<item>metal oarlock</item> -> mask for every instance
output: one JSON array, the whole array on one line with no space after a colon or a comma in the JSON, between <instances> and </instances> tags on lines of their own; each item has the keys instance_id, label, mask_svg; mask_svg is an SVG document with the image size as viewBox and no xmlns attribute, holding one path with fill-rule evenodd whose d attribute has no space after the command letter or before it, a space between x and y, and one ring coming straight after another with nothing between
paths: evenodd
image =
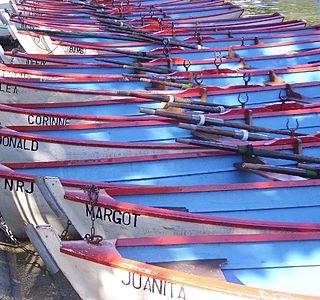
<instances>
[{"instance_id":1,"label":"metal oarlock","mask_svg":"<svg viewBox=\"0 0 320 300\"><path fill-rule=\"evenodd\" d=\"M194 82L198 85L201 85L203 82L203 76L201 75L195 74L193 77Z\"/></svg>"},{"instance_id":2,"label":"metal oarlock","mask_svg":"<svg viewBox=\"0 0 320 300\"><path fill-rule=\"evenodd\" d=\"M159 16L157 19L157 23L158 21L160 31L164 30L163 29L163 21Z\"/></svg>"},{"instance_id":3,"label":"metal oarlock","mask_svg":"<svg viewBox=\"0 0 320 300\"><path fill-rule=\"evenodd\" d=\"M164 47L163 50L163 54L167 57L169 57L170 53L170 50L168 46L170 42L169 41L166 37L164 40L163 38L163 43Z\"/></svg>"},{"instance_id":4,"label":"metal oarlock","mask_svg":"<svg viewBox=\"0 0 320 300\"><path fill-rule=\"evenodd\" d=\"M185 60L183 61L183 65L184 67L186 72L187 72L189 68L191 65L191 64L190 60Z\"/></svg>"},{"instance_id":5,"label":"metal oarlock","mask_svg":"<svg viewBox=\"0 0 320 300\"><path fill-rule=\"evenodd\" d=\"M286 127L287 129L290 133L291 137L294 137L296 134L296 132L299 128L300 127L298 119L295 119L296 123L296 126L294 127L289 127L290 120L288 119L287 118Z\"/></svg>"},{"instance_id":6,"label":"metal oarlock","mask_svg":"<svg viewBox=\"0 0 320 300\"><path fill-rule=\"evenodd\" d=\"M175 39L176 38L175 25L174 21L172 21L171 24L171 28L172 38Z\"/></svg>"},{"instance_id":7,"label":"metal oarlock","mask_svg":"<svg viewBox=\"0 0 320 300\"><path fill-rule=\"evenodd\" d=\"M221 51L214 51L214 65L215 65L217 70L219 70L219 68L222 64Z\"/></svg>"},{"instance_id":8,"label":"metal oarlock","mask_svg":"<svg viewBox=\"0 0 320 300\"><path fill-rule=\"evenodd\" d=\"M249 72L245 72L243 75L243 80L245 84L245 86L248 86L249 81L250 83L251 78L251 74Z\"/></svg>"},{"instance_id":9,"label":"metal oarlock","mask_svg":"<svg viewBox=\"0 0 320 300\"><path fill-rule=\"evenodd\" d=\"M241 101L241 93L239 93L238 96L238 101L241 105L241 108L245 108L246 103L250 100L249 99L248 93L245 93L246 97L247 98L243 101L242 99Z\"/></svg>"},{"instance_id":10,"label":"metal oarlock","mask_svg":"<svg viewBox=\"0 0 320 300\"><path fill-rule=\"evenodd\" d=\"M145 15L144 17L141 13L140 16L141 26L144 26L144 21Z\"/></svg>"},{"instance_id":11,"label":"metal oarlock","mask_svg":"<svg viewBox=\"0 0 320 300\"><path fill-rule=\"evenodd\" d=\"M281 105L284 106L289 99L287 92L284 96L282 93L282 90L280 89L278 97L281 102Z\"/></svg>"}]
</instances>

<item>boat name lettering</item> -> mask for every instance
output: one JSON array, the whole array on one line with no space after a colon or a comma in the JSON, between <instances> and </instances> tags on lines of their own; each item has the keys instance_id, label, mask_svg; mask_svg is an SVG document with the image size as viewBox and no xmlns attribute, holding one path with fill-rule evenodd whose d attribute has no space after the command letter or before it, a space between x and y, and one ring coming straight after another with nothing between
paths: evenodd
<instances>
[{"instance_id":1,"label":"boat name lettering","mask_svg":"<svg viewBox=\"0 0 320 300\"><path fill-rule=\"evenodd\" d=\"M79 47L70 46L69 49L69 51L67 52L74 54L85 54L85 50L83 48Z\"/></svg>"},{"instance_id":2,"label":"boat name lettering","mask_svg":"<svg viewBox=\"0 0 320 300\"><path fill-rule=\"evenodd\" d=\"M12 94L16 94L18 93L18 89L17 86L15 86L7 84L0 83L0 92L8 93Z\"/></svg>"},{"instance_id":3,"label":"boat name lettering","mask_svg":"<svg viewBox=\"0 0 320 300\"><path fill-rule=\"evenodd\" d=\"M128 226L132 225L133 227L137 227L137 220L140 215L138 214L127 212L121 212L121 211L103 207L102 207L97 206L95 212L95 218L104 221L108 221L111 223ZM86 206L86 216L89 217L91 216L91 212L90 207L87 203Z\"/></svg>"},{"instance_id":4,"label":"boat name lettering","mask_svg":"<svg viewBox=\"0 0 320 300\"><path fill-rule=\"evenodd\" d=\"M46 63L46 61L41 60L29 59L29 57L26 61L26 64L32 64L41 65L45 65Z\"/></svg>"},{"instance_id":5,"label":"boat name lettering","mask_svg":"<svg viewBox=\"0 0 320 300\"><path fill-rule=\"evenodd\" d=\"M174 283L159 279L144 276L130 272L128 272L128 276L127 281L121 280L122 284L129 286L131 286L136 289L144 291L148 291L151 293L156 294L174 299L182 299L186 300L186 296L184 287L182 285Z\"/></svg>"},{"instance_id":6,"label":"boat name lettering","mask_svg":"<svg viewBox=\"0 0 320 300\"><path fill-rule=\"evenodd\" d=\"M33 125L52 126L62 126L69 125L70 119L66 118L58 117L47 116L35 115L32 114L28 115L28 124Z\"/></svg>"},{"instance_id":7,"label":"boat name lettering","mask_svg":"<svg viewBox=\"0 0 320 300\"><path fill-rule=\"evenodd\" d=\"M0 146L8 147L13 148L20 149L28 151L32 151L34 152L38 150L39 146L38 141L34 140L28 140L15 137L1 136L0 137Z\"/></svg>"},{"instance_id":8,"label":"boat name lettering","mask_svg":"<svg viewBox=\"0 0 320 300\"><path fill-rule=\"evenodd\" d=\"M24 29L35 29L35 27L34 26L23 23L21 23L20 26Z\"/></svg>"},{"instance_id":9,"label":"boat name lettering","mask_svg":"<svg viewBox=\"0 0 320 300\"><path fill-rule=\"evenodd\" d=\"M23 73L15 72L5 71L1 71L0 73L2 77L20 78L26 78L28 77L27 74Z\"/></svg>"},{"instance_id":10,"label":"boat name lettering","mask_svg":"<svg viewBox=\"0 0 320 300\"><path fill-rule=\"evenodd\" d=\"M28 183L31 185L28 187L26 187L26 182L20 180L16 180L10 179L5 178L4 187L5 190L15 191L18 192L18 191L25 192L29 194L30 194L34 192L34 183L32 182Z\"/></svg>"},{"instance_id":11,"label":"boat name lettering","mask_svg":"<svg viewBox=\"0 0 320 300\"><path fill-rule=\"evenodd\" d=\"M36 12L29 12L29 15L31 16L35 15L33 16L44 16L44 14Z\"/></svg>"}]
</instances>

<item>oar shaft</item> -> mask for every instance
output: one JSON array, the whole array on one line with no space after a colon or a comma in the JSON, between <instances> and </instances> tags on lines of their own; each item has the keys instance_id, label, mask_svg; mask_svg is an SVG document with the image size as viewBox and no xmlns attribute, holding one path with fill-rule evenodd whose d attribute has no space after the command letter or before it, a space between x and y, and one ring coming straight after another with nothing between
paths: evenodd
<instances>
[{"instance_id":1,"label":"oar shaft","mask_svg":"<svg viewBox=\"0 0 320 300\"><path fill-rule=\"evenodd\" d=\"M211 127L195 125L190 124L180 123L178 127L191 130L199 131L207 133L220 135L242 140L252 140L256 141L265 140L271 140L274 139L264 134L252 133L241 130L230 130L222 129L215 127Z\"/></svg>"},{"instance_id":2,"label":"oar shaft","mask_svg":"<svg viewBox=\"0 0 320 300\"><path fill-rule=\"evenodd\" d=\"M161 74L168 74L172 72L172 70L164 68L154 67L153 66L151 67L144 66L143 64L137 63L131 63L131 64L120 61L108 59L95 59L96 61L114 64L116 64L124 68L131 69L135 69L137 70L149 72ZM127 77L133 77L129 73Z\"/></svg>"},{"instance_id":3,"label":"oar shaft","mask_svg":"<svg viewBox=\"0 0 320 300\"><path fill-rule=\"evenodd\" d=\"M195 104L191 104L175 102L169 102L168 104L168 108L169 107L181 108L196 111L202 111L208 113L220 113L225 111L225 108L221 106L217 107L217 106L212 107L208 106L204 106L200 104L196 105Z\"/></svg>"},{"instance_id":4,"label":"oar shaft","mask_svg":"<svg viewBox=\"0 0 320 300\"><path fill-rule=\"evenodd\" d=\"M274 129L258 126L250 125L242 123L236 122L225 121L222 119L209 117L205 117L203 125L211 125L228 127L240 129L244 129L248 131L255 131L276 134L283 135L287 135L291 136L291 132L286 130L282 130ZM193 123L199 123L201 119L200 115L189 115L180 113L176 113L162 110L156 110L153 114L174 118L188 122ZM295 133L295 135L300 136L307 136L303 133Z\"/></svg>"},{"instance_id":5,"label":"oar shaft","mask_svg":"<svg viewBox=\"0 0 320 300\"><path fill-rule=\"evenodd\" d=\"M286 153L279 151L259 148L249 145L241 146L243 145L229 145L220 143L205 141L178 138L177 141L180 142L195 145L203 146L217 149L221 150L230 151L243 155L256 156L266 157L278 159L290 160L298 162L320 163L320 158L290 153Z\"/></svg>"},{"instance_id":6,"label":"oar shaft","mask_svg":"<svg viewBox=\"0 0 320 300\"><path fill-rule=\"evenodd\" d=\"M250 163L242 163L240 166L241 168L250 170L254 170L270 172L278 173L303 177L315 179L320 177L319 176L318 172L316 172L312 170L306 170L298 168L291 167L287 167L271 165L258 164Z\"/></svg>"}]
</instances>

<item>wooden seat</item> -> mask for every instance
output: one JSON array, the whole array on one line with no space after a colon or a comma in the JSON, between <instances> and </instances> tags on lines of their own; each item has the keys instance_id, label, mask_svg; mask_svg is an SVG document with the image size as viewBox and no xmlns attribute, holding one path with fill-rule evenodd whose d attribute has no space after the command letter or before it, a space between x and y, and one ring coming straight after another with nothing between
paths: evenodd
<instances>
[{"instance_id":1,"label":"wooden seat","mask_svg":"<svg viewBox=\"0 0 320 300\"><path fill-rule=\"evenodd\" d=\"M152 263L154 265L165 268L186 273L199 276L217 279L219 280L226 281L225 277L221 269L223 265L227 264L227 259L223 258L219 259L214 259L192 260L184 260L180 261Z\"/></svg>"}]
</instances>

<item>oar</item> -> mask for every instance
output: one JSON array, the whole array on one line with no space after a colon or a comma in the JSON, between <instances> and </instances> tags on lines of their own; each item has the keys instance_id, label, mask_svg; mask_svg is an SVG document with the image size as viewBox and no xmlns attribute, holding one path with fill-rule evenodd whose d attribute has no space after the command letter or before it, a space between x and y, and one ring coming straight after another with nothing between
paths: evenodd
<instances>
[{"instance_id":1,"label":"oar","mask_svg":"<svg viewBox=\"0 0 320 300\"><path fill-rule=\"evenodd\" d=\"M168 81L159 80L148 78L143 77L139 77L131 76L131 74L124 74L122 75L126 77L131 77L138 80L142 82L146 82L160 85L173 87L181 89L188 89L194 87L192 84L185 84ZM134 74L132 74L132 75L136 75Z\"/></svg>"},{"instance_id":2,"label":"oar","mask_svg":"<svg viewBox=\"0 0 320 300\"><path fill-rule=\"evenodd\" d=\"M166 76L166 74L165 74L162 76L158 75L144 74L123 74L123 76L129 76L136 79L141 79L152 80L163 81L179 83L185 85L194 87L194 84L193 84L188 80L183 77L171 76ZM197 86L199 86L198 83Z\"/></svg>"},{"instance_id":3,"label":"oar","mask_svg":"<svg viewBox=\"0 0 320 300\"><path fill-rule=\"evenodd\" d=\"M296 154L286 153L274 150L263 149L261 148L255 147L251 144L245 145L230 145L216 142L195 140L191 139L179 138L175 140L182 143L194 145L203 146L210 148L233 152L242 155L257 156L273 158L278 159L290 160L298 162L320 163L320 158Z\"/></svg>"},{"instance_id":4,"label":"oar","mask_svg":"<svg viewBox=\"0 0 320 300\"><path fill-rule=\"evenodd\" d=\"M209 117L203 115L199 115L193 114L194 115L173 112L161 109L154 110L152 109L140 109L140 112L147 113L147 114L163 116L173 118L184 121L189 123L205 125L211 125L228 127L247 130L248 131L255 131L275 134L291 136L293 134L299 136L305 136L308 134L300 133L296 133L298 132L293 133L287 130L274 129L258 126L250 125L242 123L236 122L226 121L222 119Z\"/></svg>"},{"instance_id":5,"label":"oar","mask_svg":"<svg viewBox=\"0 0 320 300\"><path fill-rule=\"evenodd\" d=\"M198 105L182 103L172 102L168 102L167 106L168 108L172 107L186 109L196 111L200 111L208 113L221 113L227 111L225 110L227 109L222 106L216 106L212 107L204 105L201 105L201 104L200 100Z\"/></svg>"},{"instance_id":6,"label":"oar","mask_svg":"<svg viewBox=\"0 0 320 300\"><path fill-rule=\"evenodd\" d=\"M180 98L174 97L171 102L169 102L170 104L175 103L187 104L204 107L209 107L214 108L214 107L218 108L222 113L225 109L229 109L240 108L237 106L229 105L216 103L210 102L204 102L196 100L192 100L187 98Z\"/></svg>"},{"instance_id":7,"label":"oar","mask_svg":"<svg viewBox=\"0 0 320 300\"><path fill-rule=\"evenodd\" d=\"M244 162L246 163L235 164L236 168L252 171L261 171L277 173L289 175L298 176L306 178L315 179L320 178L320 174L317 171L298 168L293 167L275 166L277 165L262 164L248 163Z\"/></svg>"},{"instance_id":8,"label":"oar","mask_svg":"<svg viewBox=\"0 0 320 300\"><path fill-rule=\"evenodd\" d=\"M151 40L160 44L164 44L168 45L177 46L193 49L198 49L198 46L182 42L178 42L178 41L150 35L144 32L143 33L138 33L132 29L130 30L131 36L127 35L122 38L121 36L113 36L110 38L115 39L121 39L125 40L126 38L133 39L136 41L139 41L138 37L143 38L145 42L148 38L147 42ZM29 31L37 32L41 32L49 34L49 33L57 35L65 35L89 37L92 36L97 36L96 34L84 33L59 30L43 29L37 28L33 28L35 29L29 29ZM100 36L98 33L98 37L103 37L102 34ZM113 22L112 24L117 24ZM22 29L20 27L19 30L21 30ZM104 37L107 38L105 35Z\"/></svg>"},{"instance_id":9,"label":"oar","mask_svg":"<svg viewBox=\"0 0 320 300\"><path fill-rule=\"evenodd\" d=\"M196 125L183 123L179 123L178 127L185 129L186 129L203 132L218 135L230 137L235 139L244 140L258 141L265 140L273 140L273 138L268 136L264 134L245 132L242 130L237 129L233 130L220 129L220 128Z\"/></svg>"},{"instance_id":10,"label":"oar","mask_svg":"<svg viewBox=\"0 0 320 300\"><path fill-rule=\"evenodd\" d=\"M113 28L115 32L120 31L124 31L128 33L129 34L134 34L134 36L142 38L146 41L158 42L160 44L186 48L193 49L198 49L202 47L199 45L195 45L180 41L173 38L172 39L160 37L146 33L145 31L139 31L130 27L125 28L123 27L118 27L114 26L110 28L110 25L105 28L111 31L112 31Z\"/></svg>"},{"instance_id":11,"label":"oar","mask_svg":"<svg viewBox=\"0 0 320 300\"><path fill-rule=\"evenodd\" d=\"M162 68L154 66L150 66L150 67L144 65L140 63L123 63L125 62L110 59L106 59L102 58L104 59L94 59L99 62L103 62L120 65L121 66L124 68L133 69L149 72L163 74L168 74L174 72L174 70L166 68ZM123 74L125 76L130 75L132 74Z\"/></svg>"}]
</instances>

